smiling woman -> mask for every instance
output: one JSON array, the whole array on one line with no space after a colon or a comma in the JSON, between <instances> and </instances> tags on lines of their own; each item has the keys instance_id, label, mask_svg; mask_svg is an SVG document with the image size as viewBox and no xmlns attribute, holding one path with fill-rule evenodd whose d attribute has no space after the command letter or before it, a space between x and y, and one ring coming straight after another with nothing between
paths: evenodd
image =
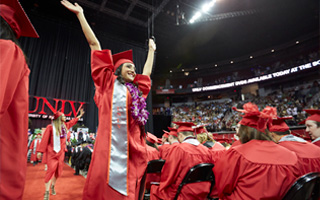
<instances>
[{"instance_id":1,"label":"smiling woman","mask_svg":"<svg viewBox=\"0 0 320 200\"><path fill-rule=\"evenodd\" d=\"M101 50L100 44L85 18L82 8L77 3L73 4L65 0L61 2L71 12L75 13L81 25L84 34L91 49L91 73L96 90L94 98L96 104L99 109L99 126L97 132L97 137L95 143L95 153L93 154L83 193L83 199L99 199L103 200L110 199L137 199L141 194L139 193L143 175L147 165L147 158L144 126L148 117L145 100L151 88L151 82L150 78L156 46L152 39L149 40L149 49L147 59L142 74L136 74L131 50L112 55L111 50Z\"/></svg>"}]
</instances>

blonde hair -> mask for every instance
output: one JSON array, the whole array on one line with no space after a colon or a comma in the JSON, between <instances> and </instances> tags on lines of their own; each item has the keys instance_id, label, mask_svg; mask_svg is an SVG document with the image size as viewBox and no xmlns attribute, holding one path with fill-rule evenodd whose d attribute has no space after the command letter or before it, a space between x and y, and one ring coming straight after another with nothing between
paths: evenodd
<instances>
[{"instance_id":1,"label":"blonde hair","mask_svg":"<svg viewBox=\"0 0 320 200\"><path fill-rule=\"evenodd\" d=\"M62 126L62 125L66 128L64 123L63 123L61 119L62 119L62 116L57 117L59 118L53 120L53 124L56 131L56 135L59 136L62 132L61 128Z\"/></svg>"},{"instance_id":2,"label":"blonde hair","mask_svg":"<svg viewBox=\"0 0 320 200\"><path fill-rule=\"evenodd\" d=\"M272 141L272 139L269 135L259 131L256 129L248 126L242 125L241 125L239 129L240 140L242 144L243 144L250 141L254 139L259 140L267 140Z\"/></svg>"},{"instance_id":3,"label":"blonde hair","mask_svg":"<svg viewBox=\"0 0 320 200\"><path fill-rule=\"evenodd\" d=\"M197 134L197 139L202 145L202 143L207 141L208 135L207 137L207 133L200 133L202 134Z\"/></svg>"}]
</instances>

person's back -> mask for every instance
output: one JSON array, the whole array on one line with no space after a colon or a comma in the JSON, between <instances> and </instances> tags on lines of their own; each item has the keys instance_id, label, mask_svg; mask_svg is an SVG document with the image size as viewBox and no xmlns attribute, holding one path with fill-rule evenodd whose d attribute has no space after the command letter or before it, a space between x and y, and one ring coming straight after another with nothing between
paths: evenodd
<instances>
[{"instance_id":1,"label":"person's back","mask_svg":"<svg viewBox=\"0 0 320 200\"><path fill-rule=\"evenodd\" d=\"M252 199L256 200L263 199L271 199L276 200L282 198L287 190L295 181L302 174L298 159L295 153L273 142L271 136L268 134L267 127L277 115L276 108L267 106L261 113L256 105L250 102L243 105L243 111L233 107L234 110L244 113L240 122L239 135L242 144L234 147L230 148L216 164L214 169L216 185L220 199Z\"/></svg>"},{"instance_id":2,"label":"person's back","mask_svg":"<svg viewBox=\"0 0 320 200\"><path fill-rule=\"evenodd\" d=\"M287 135L289 136L285 136L279 141L279 145L280 145L296 153L298 160L301 164L302 166L302 170L303 174L306 174L312 172L320 172L320 148L317 146L302 139L292 135Z\"/></svg>"},{"instance_id":3,"label":"person's back","mask_svg":"<svg viewBox=\"0 0 320 200\"><path fill-rule=\"evenodd\" d=\"M219 160L214 168L216 181L219 194L219 198L224 199L281 199L287 190L301 174L301 173L298 167L298 160L295 153L270 141L262 140L252 140L244 144L232 148L224 154L224 157Z\"/></svg>"},{"instance_id":4,"label":"person's back","mask_svg":"<svg viewBox=\"0 0 320 200\"><path fill-rule=\"evenodd\" d=\"M199 143L197 140L192 138L193 139L188 139L178 145L172 146L168 155L164 166L162 170L161 177L160 186L158 187L155 195L161 199L173 199L181 182L189 170L196 165L202 163L212 163L211 153L208 148ZM194 199L205 199L208 194L210 190L210 182L203 182L201 183L194 183L188 184L183 187L179 196L179 199L191 200ZM152 193L154 193L154 188L152 188Z\"/></svg>"}]
</instances>

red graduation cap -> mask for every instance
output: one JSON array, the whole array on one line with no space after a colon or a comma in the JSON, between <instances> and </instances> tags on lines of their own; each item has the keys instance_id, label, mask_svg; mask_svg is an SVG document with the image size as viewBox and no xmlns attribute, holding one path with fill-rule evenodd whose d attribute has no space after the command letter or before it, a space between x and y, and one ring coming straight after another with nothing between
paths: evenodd
<instances>
[{"instance_id":1,"label":"red graduation cap","mask_svg":"<svg viewBox=\"0 0 320 200\"><path fill-rule=\"evenodd\" d=\"M58 110L55 114L54 112L54 120L61 116L62 114L63 116L63 113L59 111Z\"/></svg>"},{"instance_id":2,"label":"red graduation cap","mask_svg":"<svg viewBox=\"0 0 320 200\"><path fill-rule=\"evenodd\" d=\"M24 11L18 0L0 0L0 14L3 19L7 22L15 34L17 38L20 38L20 36L31 37L39 38L39 36L33 26L28 17Z\"/></svg>"},{"instance_id":3,"label":"red graduation cap","mask_svg":"<svg viewBox=\"0 0 320 200\"><path fill-rule=\"evenodd\" d=\"M310 116L305 120L310 120L318 122L320 122L320 110L310 109L306 109L303 111L305 111L312 116Z\"/></svg>"},{"instance_id":4,"label":"red graduation cap","mask_svg":"<svg viewBox=\"0 0 320 200\"><path fill-rule=\"evenodd\" d=\"M191 122L174 122L175 124L179 126L177 130L177 133L187 131L193 132L195 130L191 127L194 126L195 126L195 124Z\"/></svg>"},{"instance_id":5,"label":"red graduation cap","mask_svg":"<svg viewBox=\"0 0 320 200\"><path fill-rule=\"evenodd\" d=\"M233 107L232 109L240 112L245 113L242 117L243 117L239 124L251 127L256 129L261 132L265 133L268 124L270 124L273 118L276 118L277 116L276 108L267 106L262 112L260 112L258 106L250 102L243 105L244 110L240 110Z\"/></svg>"},{"instance_id":6,"label":"red graduation cap","mask_svg":"<svg viewBox=\"0 0 320 200\"><path fill-rule=\"evenodd\" d=\"M158 140L158 138L154 135L148 132L147 132L146 136L146 140L153 144L155 144Z\"/></svg>"},{"instance_id":7,"label":"red graduation cap","mask_svg":"<svg viewBox=\"0 0 320 200\"><path fill-rule=\"evenodd\" d=\"M178 137L177 133L177 129L175 128L169 127L167 128L171 131L167 134L169 135L173 135L172 136Z\"/></svg>"},{"instance_id":8,"label":"red graduation cap","mask_svg":"<svg viewBox=\"0 0 320 200\"><path fill-rule=\"evenodd\" d=\"M163 129L164 135L163 133L162 137L168 138L169 132L164 130Z\"/></svg>"},{"instance_id":9,"label":"red graduation cap","mask_svg":"<svg viewBox=\"0 0 320 200\"><path fill-rule=\"evenodd\" d=\"M200 126L196 126L194 129L195 135L203 133L207 133L207 131L205 127L207 125L198 125Z\"/></svg>"},{"instance_id":10,"label":"red graduation cap","mask_svg":"<svg viewBox=\"0 0 320 200\"><path fill-rule=\"evenodd\" d=\"M284 132L289 130L289 128L285 121L285 120L292 119L292 117L284 117L282 118L273 119L272 121L272 123L273 124L269 125L269 131L274 132Z\"/></svg>"},{"instance_id":11,"label":"red graduation cap","mask_svg":"<svg viewBox=\"0 0 320 200\"><path fill-rule=\"evenodd\" d=\"M114 70L115 72L117 68L121 65L125 63L132 63L133 65L133 57L132 50L130 50L122 52L112 55L113 59L114 66Z\"/></svg>"},{"instance_id":12,"label":"red graduation cap","mask_svg":"<svg viewBox=\"0 0 320 200\"><path fill-rule=\"evenodd\" d=\"M157 142L158 144L162 144L162 138L157 138Z\"/></svg>"}]
</instances>

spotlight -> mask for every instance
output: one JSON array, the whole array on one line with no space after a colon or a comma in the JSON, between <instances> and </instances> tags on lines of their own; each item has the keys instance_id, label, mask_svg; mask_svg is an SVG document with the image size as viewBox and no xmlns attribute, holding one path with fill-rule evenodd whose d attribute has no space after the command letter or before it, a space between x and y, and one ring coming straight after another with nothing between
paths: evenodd
<instances>
[{"instance_id":1,"label":"spotlight","mask_svg":"<svg viewBox=\"0 0 320 200\"><path fill-rule=\"evenodd\" d=\"M184 69L181 70L184 72Z\"/></svg>"},{"instance_id":2,"label":"spotlight","mask_svg":"<svg viewBox=\"0 0 320 200\"><path fill-rule=\"evenodd\" d=\"M275 50L273 49L271 50L272 54Z\"/></svg>"},{"instance_id":3,"label":"spotlight","mask_svg":"<svg viewBox=\"0 0 320 200\"><path fill-rule=\"evenodd\" d=\"M254 57L252 56L248 57L251 59Z\"/></svg>"},{"instance_id":4,"label":"spotlight","mask_svg":"<svg viewBox=\"0 0 320 200\"><path fill-rule=\"evenodd\" d=\"M233 61L230 61L231 64L233 64Z\"/></svg>"},{"instance_id":5,"label":"spotlight","mask_svg":"<svg viewBox=\"0 0 320 200\"><path fill-rule=\"evenodd\" d=\"M198 70L198 68L195 68L195 70Z\"/></svg>"},{"instance_id":6,"label":"spotlight","mask_svg":"<svg viewBox=\"0 0 320 200\"><path fill-rule=\"evenodd\" d=\"M299 44L299 41L296 41L296 44Z\"/></svg>"}]
</instances>

